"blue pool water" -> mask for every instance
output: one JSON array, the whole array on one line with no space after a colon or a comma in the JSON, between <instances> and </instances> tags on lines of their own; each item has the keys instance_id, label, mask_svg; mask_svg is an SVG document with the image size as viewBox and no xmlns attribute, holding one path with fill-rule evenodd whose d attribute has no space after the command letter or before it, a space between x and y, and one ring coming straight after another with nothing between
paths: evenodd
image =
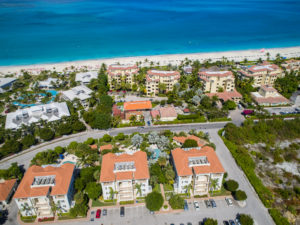
<instances>
[{"instance_id":1,"label":"blue pool water","mask_svg":"<svg viewBox=\"0 0 300 225\"><path fill-rule=\"evenodd\" d=\"M154 149L154 154L152 154L151 158L155 160L157 160L159 157L161 152L160 149Z\"/></svg>"},{"instance_id":2,"label":"blue pool water","mask_svg":"<svg viewBox=\"0 0 300 225\"><path fill-rule=\"evenodd\" d=\"M32 0L0 0L0 65L14 65L57 62L75 60L128 56L176 53L203 52L260 48L300 46L300 0L184 0Z\"/></svg>"},{"instance_id":3,"label":"blue pool water","mask_svg":"<svg viewBox=\"0 0 300 225\"><path fill-rule=\"evenodd\" d=\"M19 107L23 108L35 106L40 104L24 104L17 101L14 101L13 104L17 106L21 106ZM53 102L57 94L57 91L55 90L48 90L45 92L47 92L51 93L52 97L51 98L47 103L47 104ZM40 93L37 95L46 96L46 94L42 93ZM21 99L22 99L22 97L18 98Z\"/></svg>"}]
</instances>

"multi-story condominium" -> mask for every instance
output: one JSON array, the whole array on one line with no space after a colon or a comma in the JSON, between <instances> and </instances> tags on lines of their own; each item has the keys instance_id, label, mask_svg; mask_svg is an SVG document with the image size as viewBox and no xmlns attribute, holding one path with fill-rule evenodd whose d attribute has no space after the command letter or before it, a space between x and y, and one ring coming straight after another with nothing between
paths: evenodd
<instances>
[{"instance_id":1,"label":"multi-story condominium","mask_svg":"<svg viewBox=\"0 0 300 225\"><path fill-rule=\"evenodd\" d=\"M38 82L38 87L40 88L44 88L49 89L54 88L59 81L57 78L49 78L43 81Z\"/></svg>"},{"instance_id":2,"label":"multi-story condominium","mask_svg":"<svg viewBox=\"0 0 300 225\"><path fill-rule=\"evenodd\" d=\"M0 179L0 212L3 210L5 210L12 196L16 189L17 185L18 184L17 179L13 179L7 180Z\"/></svg>"},{"instance_id":3,"label":"multi-story condominium","mask_svg":"<svg viewBox=\"0 0 300 225\"><path fill-rule=\"evenodd\" d=\"M213 148L208 146L205 146L201 148L197 148L184 149L178 148L172 151L171 153L176 176L175 179L174 188L175 192L180 193L187 193L189 189L193 195L204 195L208 194L212 190L218 190L221 188L223 176L225 171L215 152ZM214 188L211 184L212 180L216 180L217 185Z\"/></svg>"},{"instance_id":4,"label":"multi-story condominium","mask_svg":"<svg viewBox=\"0 0 300 225\"><path fill-rule=\"evenodd\" d=\"M103 197L105 200L112 199L117 199L117 201L130 201L135 199L138 197L145 197L151 190L151 186L149 186L149 173L147 159L147 154L141 151L137 151L131 155L124 153L108 153L103 156L101 170L100 178L100 182L102 186Z\"/></svg>"},{"instance_id":5,"label":"multi-story condominium","mask_svg":"<svg viewBox=\"0 0 300 225\"><path fill-rule=\"evenodd\" d=\"M121 85L122 82L132 85L134 81L134 75L138 74L139 68L136 66L138 65L110 65L108 68L108 82L110 86L111 90L112 89L116 88L117 85Z\"/></svg>"},{"instance_id":6,"label":"multi-story condominium","mask_svg":"<svg viewBox=\"0 0 300 225\"><path fill-rule=\"evenodd\" d=\"M37 123L41 120L43 120L47 122L51 122L59 120L64 116L70 116L69 110L67 105L66 102L53 102L51 103L42 105L38 105L34 106L24 109L20 109L14 112L8 113L6 117L6 120L5 129L17 129L21 128L23 124L27 126L33 123Z\"/></svg>"},{"instance_id":7,"label":"multi-story condominium","mask_svg":"<svg viewBox=\"0 0 300 225\"><path fill-rule=\"evenodd\" d=\"M4 93L5 92L11 88L13 83L18 79L14 78L0 78L0 93Z\"/></svg>"},{"instance_id":8,"label":"multi-story condominium","mask_svg":"<svg viewBox=\"0 0 300 225\"><path fill-rule=\"evenodd\" d=\"M180 73L177 71L169 71L153 70L149 70L148 72L147 70L146 81L146 87L147 95L149 96L153 95L154 97L158 92L159 94L159 84L164 84L166 87L166 92L171 91L173 90L173 86L177 83L179 82L180 77Z\"/></svg>"},{"instance_id":9,"label":"multi-story condominium","mask_svg":"<svg viewBox=\"0 0 300 225\"><path fill-rule=\"evenodd\" d=\"M92 79L97 79L98 77L98 72L96 71L88 71L90 72L85 72L77 73L75 79L75 81L80 83L83 84L89 84Z\"/></svg>"},{"instance_id":10,"label":"multi-story condominium","mask_svg":"<svg viewBox=\"0 0 300 225\"><path fill-rule=\"evenodd\" d=\"M291 72L292 70L295 71L300 71L300 60L296 60L290 59L292 60L289 60L285 62L281 65L287 72Z\"/></svg>"},{"instance_id":11,"label":"multi-story condominium","mask_svg":"<svg viewBox=\"0 0 300 225\"><path fill-rule=\"evenodd\" d=\"M211 93L215 93L221 90L229 92L234 90L234 83L235 79L233 73L230 71L202 71L204 72L199 72L199 78L203 83L203 91L206 92Z\"/></svg>"},{"instance_id":12,"label":"multi-story condominium","mask_svg":"<svg viewBox=\"0 0 300 225\"><path fill-rule=\"evenodd\" d=\"M68 101L73 101L74 99L78 99L84 108L88 106L88 100L92 97L90 96L93 91L84 85L79 85L81 86L77 86L69 90L65 91L62 92L62 98Z\"/></svg>"},{"instance_id":13,"label":"multi-story condominium","mask_svg":"<svg viewBox=\"0 0 300 225\"><path fill-rule=\"evenodd\" d=\"M258 105L265 106L270 106L287 105L291 103L290 101L277 92L277 90L271 86L267 85L262 85L264 86L261 86L258 92L251 92L251 95L253 99Z\"/></svg>"},{"instance_id":14,"label":"multi-story condominium","mask_svg":"<svg viewBox=\"0 0 300 225\"><path fill-rule=\"evenodd\" d=\"M22 216L30 216L34 215L39 218L52 217L54 216L52 209L55 204L58 212L65 213L69 211L72 206L72 201L74 177L74 171L75 165L70 163L66 163L58 167L50 166L50 165L43 167L37 166L35 165L30 167L25 174L13 198L15 201L19 209Z\"/></svg>"},{"instance_id":15,"label":"multi-story condominium","mask_svg":"<svg viewBox=\"0 0 300 225\"><path fill-rule=\"evenodd\" d=\"M275 81L278 77L283 77L284 75L283 71L276 65L274 64L270 64L267 62L262 63L264 64L258 65L257 65L245 68L242 70L238 71L239 75L242 79L248 79L253 78L253 87L259 87L263 85L273 85Z\"/></svg>"}]
</instances>

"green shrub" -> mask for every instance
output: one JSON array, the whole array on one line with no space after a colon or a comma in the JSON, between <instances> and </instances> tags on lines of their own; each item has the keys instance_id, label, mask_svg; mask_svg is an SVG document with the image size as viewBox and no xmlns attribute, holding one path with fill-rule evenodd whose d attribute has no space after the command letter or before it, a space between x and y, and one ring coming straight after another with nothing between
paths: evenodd
<instances>
[{"instance_id":1,"label":"green shrub","mask_svg":"<svg viewBox=\"0 0 300 225\"><path fill-rule=\"evenodd\" d=\"M225 189L232 192L237 190L239 186L239 184L234 180L229 180L225 182L224 185Z\"/></svg>"},{"instance_id":2,"label":"green shrub","mask_svg":"<svg viewBox=\"0 0 300 225\"><path fill-rule=\"evenodd\" d=\"M184 199L179 195L172 195L170 199L169 198L169 203L172 209L183 209L184 207Z\"/></svg>"},{"instance_id":3,"label":"green shrub","mask_svg":"<svg viewBox=\"0 0 300 225\"><path fill-rule=\"evenodd\" d=\"M241 225L253 225L254 223L254 222L251 216L250 215L242 214L241 214L240 213L239 218Z\"/></svg>"},{"instance_id":4,"label":"green shrub","mask_svg":"<svg viewBox=\"0 0 300 225\"><path fill-rule=\"evenodd\" d=\"M151 211L156 211L160 210L160 209L163 205L164 200L162 195L159 193L154 191L154 192L149 193L146 197L145 202L146 200L146 207Z\"/></svg>"},{"instance_id":5,"label":"green shrub","mask_svg":"<svg viewBox=\"0 0 300 225\"><path fill-rule=\"evenodd\" d=\"M179 120L194 119L200 118L199 117L199 115L195 114L191 114L189 115L178 115L177 118Z\"/></svg>"},{"instance_id":6,"label":"green shrub","mask_svg":"<svg viewBox=\"0 0 300 225\"><path fill-rule=\"evenodd\" d=\"M168 208L168 205L164 205L163 208L166 209Z\"/></svg>"},{"instance_id":7,"label":"green shrub","mask_svg":"<svg viewBox=\"0 0 300 225\"><path fill-rule=\"evenodd\" d=\"M233 195L236 200L241 201L248 199L247 198L247 196L245 192L241 190L238 190L234 192Z\"/></svg>"},{"instance_id":8,"label":"green shrub","mask_svg":"<svg viewBox=\"0 0 300 225\"><path fill-rule=\"evenodd\" d=\"M182 146L183 148L187 148L198 147L198 144L196 140L190 139L186 139L188 140L185 140L184 144Z\"/></svg>"},{"instance_id":9,"label":"green shrub","mask_svg":"<svg viewBox=\"0 0 300 225\"><path fill-rule=\"evenodd\" d=\"M120 201L119 204L121 205L134 204L134 201L132 200L130 201Z\"/></svg>"}]
</instances>

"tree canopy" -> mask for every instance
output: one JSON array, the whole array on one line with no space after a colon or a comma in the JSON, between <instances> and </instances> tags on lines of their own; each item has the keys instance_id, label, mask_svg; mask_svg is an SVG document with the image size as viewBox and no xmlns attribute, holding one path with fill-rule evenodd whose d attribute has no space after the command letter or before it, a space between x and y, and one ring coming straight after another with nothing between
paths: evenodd
<instances>
[{"instance_id":1,"label":"tree canopy","mask_svg":"<svg viewBox=\"0 0 300 225\"><path fill-rule=\"evenodd\" d=\"M153 192L149 193L146 197L145 202L146 200L146 207L151 211L156 211L160 210L160 209L163 205L164 199L163 201L163 197L160 193L156 192Z\"/></svg>"}]
</instances>

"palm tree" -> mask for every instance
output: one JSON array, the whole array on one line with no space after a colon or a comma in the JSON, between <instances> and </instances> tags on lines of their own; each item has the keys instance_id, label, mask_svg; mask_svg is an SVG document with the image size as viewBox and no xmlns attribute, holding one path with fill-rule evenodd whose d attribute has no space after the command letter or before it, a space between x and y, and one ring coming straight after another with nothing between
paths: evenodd
<instances>
[{"instance_id":1,"label":"palm tree","mask_svg":"<svg viewBox=\"0 0 300 225\"><path fill-rule=\"evenodd\" d=\"M215 178L217 179L211 179L210 183L211 197L212 195L214 190L218 188L219 186L219 178Z\"/></svg>"},{"instance_id":2,"label":"palm tree","mask_svg":"<svg viewBox=\"0 0 300 225\"><path fill-rule=\"evenodd\" d=\"M266 53L267 57L267 61L271 60L270 59L270 53L268 52Z\"/></svg>"},{"instance_id":3,"label":"palm tree","mask_svg":"<svg viewBox=\"0 0 300 225\"><path fill-rule=\"evenodd\" d=\"M190 195L190 192L192 188L192 184L191 183L189 184L184 186L184 190L185 189L187 194Z\"/></svg>"},{"instance_id":4,"label":"palm tree","mask_svg":"<svg viewBox=\"0 0 300 225\"><path fill-rule=\"evenodd\" d=\"M161 167L165 167L167 162L166 159L167 158L159 157L157 161L158 163Z\"/></svg>"},{"instance_id":5,"label":"palm tree","mask_svg":"<svg viewBox=\"0 0 300 225\"><path fill-rule=\"evenodd\" d=\"M110 193L109 191L110 195L110 199L113 200L114 199L114 195L118 194L118 192L113 190L112 186L111 188L110 186Z\"/></svg>"},{"instance_id":6,"label":"palm tree","mask_svg":"<svg viewBox=\"0 0 300 225\"><path fill-rule=\"evenodd\" d=\"M26 212L26 216L30 211L31 217L32 218L33 218L33 214L32 213L33 207L29 206L28 203L25 203L20 206L22 207L21 210L22 212Z\"/></svg>"},{"instance_id":7,"label":"palm tree","mask_svg":"<svg viewBox=\"0 0 300 225\"><path fill-rule=\"evenodd\" d=\"M135 189L137 190L136 194L140 196L141 198L142 192L141 188L142 184L137 183L136 185L135 183Z\"/></svg>"}]
</instances>

